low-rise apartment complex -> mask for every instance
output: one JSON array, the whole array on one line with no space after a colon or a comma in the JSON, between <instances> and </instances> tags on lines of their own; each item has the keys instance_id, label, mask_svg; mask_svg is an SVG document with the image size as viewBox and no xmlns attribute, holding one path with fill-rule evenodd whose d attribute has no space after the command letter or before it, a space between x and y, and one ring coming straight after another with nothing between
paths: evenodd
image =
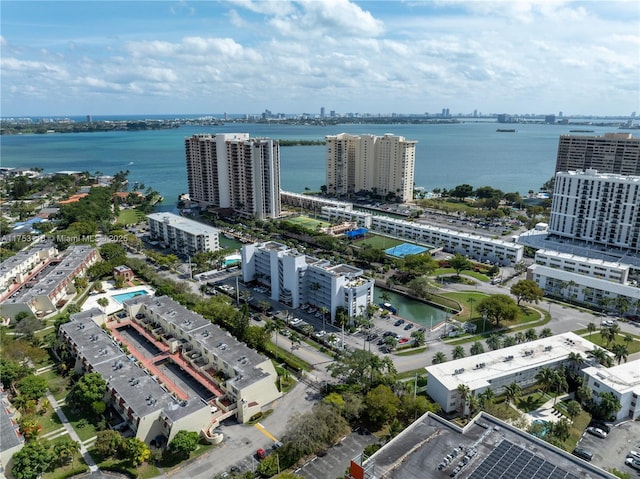
<instances>
[{"instance_id":1,"label":"low-rise apartment complex","mask_svg":"<svg viewBox=\"0 0 640 479\"><path fill-rule=\"evenodd\" d=\"M570 332L468 357L426 367L428 375L427 394L442 407L443 411L449 413L464 408L458 386L462 384L469 386L470 394L475 396L490 388L497 395L504 391L504 387L514 382L523 388L533 385L538 381L534 377L543 368L555 368L561 365L571 366L569 353L579 353L586 362L588 353L595 348L594 344L578 335Z\"/></svg>"},{"instance_id":2,"label":"low-rise apartment complex","mask_svg":"<svg viewBox=\"0 0 640 479\"><path fill-rule=\"evenodd\" d=\"M241 251L243 281L255 281L269 287L271 291L271 299L282 302L296 308L301 305L307 303L319 308L327 308L331 318L335 318L337 308L342 306L349 317L354 317L362 313L370 303L374 302L374 280L364 276L364 270L345 264L333 264L326 260L319 259L306 255L279 243L272 241L244 246Z\"/></svg>"},{"instance_id":3,"label":"low-rise apartment complex","mask_svg":"<svg viewBox=\"0 0 640 479\"><path fill-rule=\"evenodd\" d=\"M88 268L99 260L98 250L88 245L82 245L70 246L64 253L60 254L51 246L42 244L25 252L19 258L13 257L3 262L2 267L6 274L3 278L6 286L0 301L0 315L11 318L21 312L32 314L37 317L42 317L56 312L63 308L76 292L74 279L85 275Z\"/></svg>"},{"instance_id":4,"label":"low-rise apartment complex","mask_svg":"<svg viewBox=\"0 0 640 479\"><path fill-rule=\"evenodd\" d=\"M161 242L165 247L169 247L177 253L191 256L199 252L206 252L220 250L219 241L219 230L211 226L170 213L161 212L147 215L151 239Z\"/></svg>"},{"instance_id":5,"label":"low-rise apartment complex","mask_svg":"<svg viewBox=\"0 0 640 479\"><path fill-rule=\"evenodd\" d=\"M587 379L587 385L595 393L611 393L617 398L621 405L621 409L617 412L616 421L629 418L633 420L640 418L640 360L630 361L607 369L599 367L590 367L583 370L583 373Z\"/></svg>"}]
</instances>

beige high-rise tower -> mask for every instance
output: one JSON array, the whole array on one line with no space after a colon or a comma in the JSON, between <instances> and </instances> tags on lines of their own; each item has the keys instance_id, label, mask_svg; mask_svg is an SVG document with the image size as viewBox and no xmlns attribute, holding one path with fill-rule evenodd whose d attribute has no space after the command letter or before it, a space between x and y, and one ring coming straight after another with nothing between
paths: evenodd
<instances>
[{"instance_id":1,"label":"beige high-rise tower","mask_svg":"<svg viewBox=\"0 0 640 479\"><path fill-rule=\"evenodd\" d=\"M327 192L332 195L350 195L363 191L370 192L380 196L407 202L413 199L415 155L416 141L407 141L404 137L387 134L382 136L368 135L354 135L344 133L326 137L326 182Z\"/></svg>"},{"instance_id":2,"label":"beige high-rise tower","mask_svg":"<svg viewBox=\"0 0 640 479\"><path fill-rule=\"evenodd\" d=\"M281 211L280 190L280 157L279 142L266 138L252 139L245 132L232 134L199 134L185 139L186 161L190 199L202 206L216 206L222 208L232 208L242 214L260 219L279 217Z\"/></svg>"}]
</instances>

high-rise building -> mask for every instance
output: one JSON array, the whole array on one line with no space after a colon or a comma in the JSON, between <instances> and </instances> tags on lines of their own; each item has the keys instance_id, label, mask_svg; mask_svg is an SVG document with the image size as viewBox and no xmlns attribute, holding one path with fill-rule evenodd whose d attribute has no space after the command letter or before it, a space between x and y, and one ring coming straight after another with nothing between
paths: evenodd
<instances>
[{"instance_id":1,"label":"high-rise building","mask_svg":"<svg viewBox=\"0 0 640 479\"><path fill-rule=\"evenodd\" d=\"M193 255L199 252L210 252L219 250L219 236L220 230L205 224L167 212L160 212L147 215L148 222L151 239L155 241L160 241L164 246L168 247L181 254Z\"/></svg>"},{"instance_id":2,"label":"high-rise building","mask_svg":"<svg viewBox=\"0 0 640 479\"><path fill-rule=\"evenodd\" d=\"M404 137L387 134L383 136L365 135L354 135L344 133L326 137L326 184L328 193L334 195L349 195L363 191L407 202L413 199L415 153L416 141L407 141Z\"/></svg>"},{"instance_id":3,"label":"high-rise building","mask_svg":"<svg viewBox=\"0 0 640 479\"><path fill-rule=\"evenodd\" d=\"M607 133L603 136L560 135L555 172L594 169L601 173L611 173L640 176L640 138L635 138L629 133Z\"/></svg>"},{"instance_id":4,"label":"high-rise building","mask_svg":"<svg viewBox=\"0 0 640 479\"><path fill-rule=\"evenodd\" d=\"M640 253L640 180L640 176L628 176L611 173L601 173L593 169L581 171L558 172L555 177L554 191L548 232L557 236L604 247L615 248L632 253Z\"/></svg>"},{"instance_id":5,"label":"high-rise building","mask_svg":"<svg viewBox=\"0 0 640 479\"><path fill-rule=\"evenodd\" d=\"M280 156L279 143L274 140L262 138L250 138L248 133L198 134L185 139L186 161L190 199L203 207L212 206L223 208L231 208L242 214L262 219L279 217L280 213Z\"/></svg>"}]
</instances>

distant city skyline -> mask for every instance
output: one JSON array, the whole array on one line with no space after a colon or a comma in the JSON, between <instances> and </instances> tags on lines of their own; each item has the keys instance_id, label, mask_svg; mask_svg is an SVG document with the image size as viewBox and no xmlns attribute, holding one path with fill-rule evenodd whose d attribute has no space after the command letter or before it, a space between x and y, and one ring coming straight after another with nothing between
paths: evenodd
<instances>
[{"instance_id":1,"label":"distant city skyline","mask_svg":"<svg viewBox=\"0 0 640 479\"><path fill-rule=\"evenodd\" d=\"M0 103L2 117L102 115L227 112L233 114L259 114L265 111L324 115L358 113L438 114L445 110L452 116L474 113L543 114L629 116L640 109L640 4L635 1L569 1L557 0L439 1L415 2L326 0L274 1L90 1L2 1L0 48L2 53Z\"/></svg>"}]
</instances>

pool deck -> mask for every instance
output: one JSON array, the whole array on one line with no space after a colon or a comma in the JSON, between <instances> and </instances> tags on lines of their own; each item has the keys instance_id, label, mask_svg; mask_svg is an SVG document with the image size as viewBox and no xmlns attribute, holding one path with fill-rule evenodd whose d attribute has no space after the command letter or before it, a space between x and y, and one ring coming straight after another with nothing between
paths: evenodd
<instances>
[{"instance_id":1,"label":"pool deck","mask_svg":"<svg viewBox=\"0 0 640 479\"><path fill-rule=\"evenodd\" d=\"M154 295L155 291L150 286L146 285L133 286L125 288L116 289L113 281L101 281L105 292L86 296L87 298L83 305L82 309L87 310L93 308L97 308L103 311L108 315L112 314L122 309L122 304L112 298L115 295L139 291L146 291L147 294ZM101 298L107 298L108 303L105 309L96 302Z\"/></svg>"}]
</instances>

